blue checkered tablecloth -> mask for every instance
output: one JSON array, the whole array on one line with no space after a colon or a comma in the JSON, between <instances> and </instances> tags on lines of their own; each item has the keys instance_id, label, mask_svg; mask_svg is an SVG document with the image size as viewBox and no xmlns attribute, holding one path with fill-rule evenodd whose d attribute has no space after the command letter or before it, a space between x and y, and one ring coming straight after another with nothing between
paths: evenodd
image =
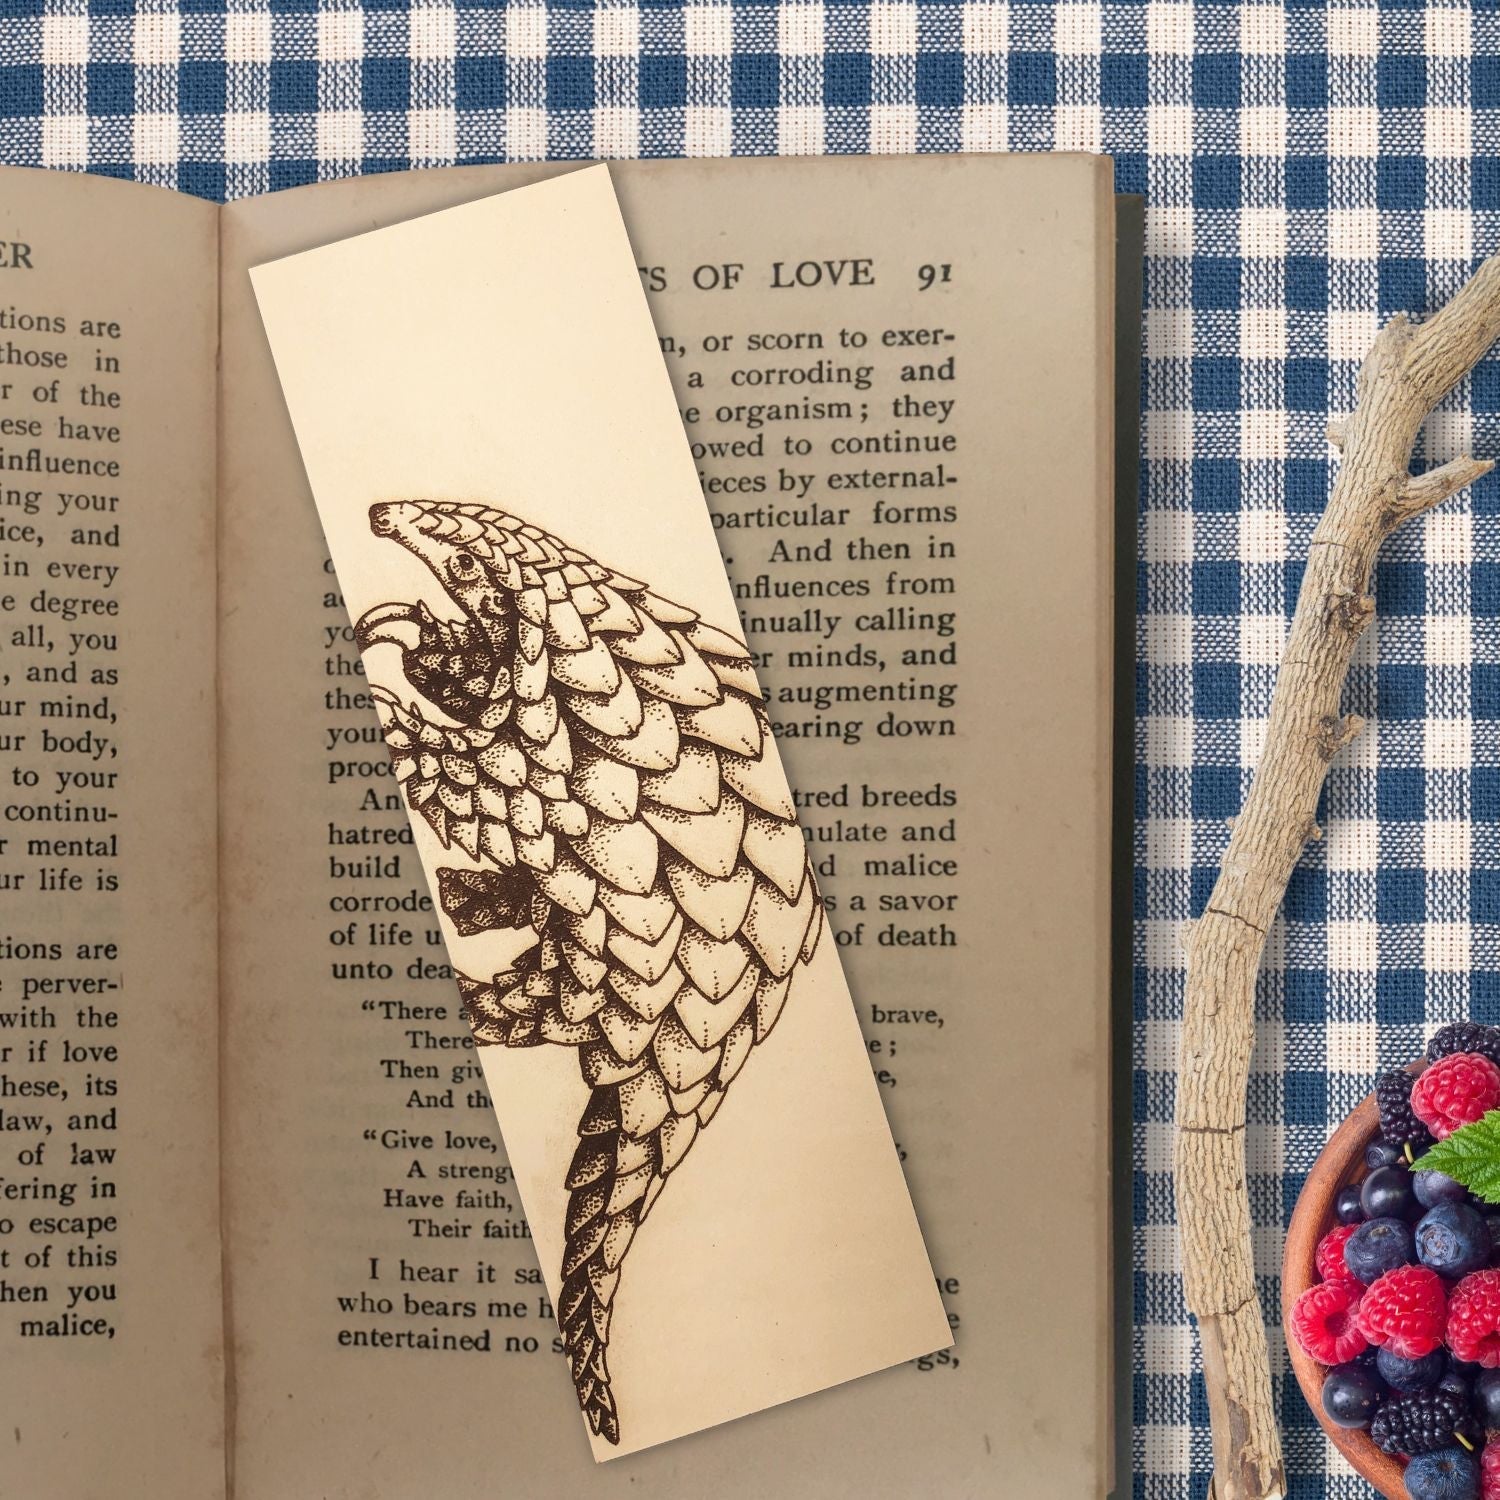
<instances>
[{"instance_id":1,"label":"blue checkered tablecloth","mask_svg":"<svg viewBox=\"0 0 1500 1500\"><path fill-rule=\"evenodd\" d=\"M1083 3L793 0L789 3L289 3L285 0L0 0L0 159L136 177L217 199L343 174L494 159L688 154L1081 149L1113 154L1119 188L1148 198L1138 692L1135 1128L1135 1493L1138 1500L1203 1496L1210 1465L1206 1404L1175 1264L1169 1137L1182 983L1181 924L1202 906L1263 734L1273 675L1309 535L1333 476L1324 423L1351 406L1355 370L1380 320L1395 310L1430 311L1500 239L1500 15L1493 0ZM1281 1225L1330 1124L1366 1092L1375 1069L1409 1059L1434 1026L1467 1013L1500 1022L1500 476L1396 537L1378 574L1379 625L1362 641L1348 697L1373 725L1334 766L1325 802L1326 841L1312 848L1294 879L1262 976L1248 1146L1263 1298L1274 1307ZM1500 455L1500 359L1490 358L1429 424L1429 456ZM1290 1381L1281 1393L1294 1498L1368 1495L1327 1448Z\"/></svg>"}]
</instances>

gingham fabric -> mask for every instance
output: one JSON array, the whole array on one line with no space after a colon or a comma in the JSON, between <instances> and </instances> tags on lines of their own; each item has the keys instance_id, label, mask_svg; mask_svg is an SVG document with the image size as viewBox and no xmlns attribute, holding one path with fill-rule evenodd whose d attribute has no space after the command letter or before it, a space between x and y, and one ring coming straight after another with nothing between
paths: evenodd
<instances>
[{"instance_id":1,"label":"gingham fabric","mask_svg":"<svg viewBox=\"0 0 1500 1500\"><path fill-rule=\"evenodd\" d=\"M1275 668L1308 537L1333 476L1324 423L1351 405L1355 370L1380 320L1395 310L1430 311L1500 239L1500 16L1491 3L1188 3L929 3L449 4L0 0L0 159L135 177L222 199L342 174L496 159L688 154L1077 149L1112 153L1120 190L1147 195L1148 245L1139 638L1135 1122L1135 1496L1140 1500L1203 1496L1210 1467L1206 1404L1175 1262L1169 1138L1183 971L1178 932L1203 903L1261 741ZM1361 643L1348 703L1373 723L1334 766L1318 843L1295 877L1263 973L1248 1143L1263 1299L1275 1307L1280 1232L1308 1163L1378 1069L1411 1058L1434 1026L1467 1013L1500 1022L1500 482L1486 481L1392 541L1378 572L1379 625ZM1500 360L1491 358L1429 425L1430 455L1500 454ZM1370 1493L1333 1457L1290 1381L1278 1383L1296 1500Z\"/></svg>"}]
</instances>

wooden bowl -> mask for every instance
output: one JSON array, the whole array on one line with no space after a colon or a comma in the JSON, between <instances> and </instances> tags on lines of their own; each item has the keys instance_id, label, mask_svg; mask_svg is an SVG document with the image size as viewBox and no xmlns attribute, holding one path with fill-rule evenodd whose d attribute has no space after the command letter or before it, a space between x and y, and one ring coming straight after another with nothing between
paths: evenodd
<instances>
[{"instance_id":1,"label":"wooden bowl","mask_svg":"<svg viewBox=\"0 0 1500 1500\"><path fill-rule=\"evenodd\" d=\"M1378 1112L1374 1093L1366 1097L1336 1130L1308 1174L1289 1223L1282 1266L1282 1317L1291 1364L1304 1396L1329 1439L1362 1478L1389 1500L1408 1500L1402 1462L1379 1451L1365 1430L1341 1428L1326 1417L1320 1395L1327 1369L1300 1350L1291 1329L1291 1311L1299 1295L1318 1280L1314 1257L1319 1240L1336 1224L1334 1201L1340 1187L1365 1177L1364 1151L1378 1135ZM1412 1072L1420 1071L1420 1064L1413 1064Z\"/></svg>"}]
</instances>

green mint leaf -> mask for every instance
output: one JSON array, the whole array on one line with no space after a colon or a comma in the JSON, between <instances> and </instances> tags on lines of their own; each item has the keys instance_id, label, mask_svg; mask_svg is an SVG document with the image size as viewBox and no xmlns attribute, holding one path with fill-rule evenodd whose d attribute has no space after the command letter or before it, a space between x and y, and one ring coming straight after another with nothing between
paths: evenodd
<instances>
[{"instance_id":1,"label":"green mint leaf","mask_svg":"<svg viewBox=\"0 0 1500 1500\"><path fill-rule=\"evenodd\" d=\"M1411 1171L1435 1170L1455 1179L1488 1203L1500 1204L1500 1109L1489 1111L1480 1119L1460 1128L1444 1140L1439 1141L1413 1163Z\"/></svg>"}]
</instances>

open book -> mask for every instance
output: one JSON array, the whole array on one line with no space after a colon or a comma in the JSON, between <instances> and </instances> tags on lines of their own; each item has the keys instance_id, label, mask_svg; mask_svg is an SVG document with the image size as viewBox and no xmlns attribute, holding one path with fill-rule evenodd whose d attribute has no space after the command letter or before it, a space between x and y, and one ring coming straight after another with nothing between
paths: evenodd
<instances>
[{"instance_id":1,"label":"open book","mask_svg":"<svg viewBox=\"0 0 1500 1500\"><path fill-rule=\"evenodd\" d=\"M568 1368L447 962L249 288L249 266L570 169L562 166L468 169L331 183L224 208L101 179L5 171L0 237L0 1381L12 1433L0 1447L0 1486L38 1499L88 1497L627 1494L1097 1494L1111 1465L1110 986L1118 939L1113 830L1116 209L1107 162L1082 156L631 164L612 169L679 403L956 1340L954 1350L595 1470L575 1414Z\"/></svg>"}]
</instances>

